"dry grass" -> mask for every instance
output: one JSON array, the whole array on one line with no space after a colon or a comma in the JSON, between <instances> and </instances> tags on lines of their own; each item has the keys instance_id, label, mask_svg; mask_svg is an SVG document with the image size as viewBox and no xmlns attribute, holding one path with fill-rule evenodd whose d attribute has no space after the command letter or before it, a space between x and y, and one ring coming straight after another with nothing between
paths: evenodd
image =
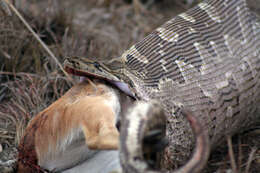
<instances>
[{"instance_id":1,"label":"dry grass","mask_svg":"<svg viewBox=\"0 0 260 173\"><path fill-rule=\"evenodd\" d=\"M17 5L19 10L33 29L47 45L62 64L65 56L85 56L95 58L106 58L117 57L126 49L149 33L155 28L171 17L183 11L183 8L178 7L170 1L165 1L152 6L148 13L140 15L136 15L132 6L124 3L118 0L111 3L105 0L95 1L94 0L86 1L80 0L76 2L68 0L29 0L22 0ZM0 153L0 161L2 154L10 148L14 148L18 143L29 120L63 94L72 84L63 74L55 61L44 50L16 16L3 16L0 9L0 123L0 143L4 151ZM221 146L212 154L205 172L211 172L215 171L222 172L233 168L240 172L260 172L260 132L256 130L252 130L232 138L232 145L234 152L234 157L228 145L224 144ZM260 123L257 123L252 129L259 129ZM229 160L233 157L233 164ZM10 159L15 156L13 154Z\"/></svg>"},{"instance_id":2,"label":"dry grass","mask_svg":"<svg viewBox=\"0 0 260 173\"><path fill-rule=\"evenodd\" d=\"M56 73L52 73L47 76L41 76L33 74L25 73L17 73L13 81L8 81L0 86L5 87L8 93L6 96L8 100L0 106L0 116L2 120L6 126L8 134L10 134L12 141L7 141L11 144L18 144L27 123L32 117L45 108L53 102L63 94L72 84L65 78Z\"/></svg>"}]
</instances>

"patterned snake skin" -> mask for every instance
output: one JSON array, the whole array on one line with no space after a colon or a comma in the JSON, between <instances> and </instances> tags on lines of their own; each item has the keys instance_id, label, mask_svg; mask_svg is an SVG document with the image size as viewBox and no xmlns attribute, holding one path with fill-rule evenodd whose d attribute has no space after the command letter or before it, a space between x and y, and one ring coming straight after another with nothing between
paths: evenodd
<instances>
[{"instance_id":1,"label":"patterned snake skin","mask_svg":"<svg viewBox=\"0 0 260 173\"><path fill-rule=\"evenodd\" d=\"M147 101L154 99L161 103L167 118L167 127L166 131L170 146L165 150L163 167L170 168L176 163L183 163L190 156L195 141L189 124L181 111L182 107L187 108L198 118L209 135L212 149L222 142L226 135L231 135L245 129L253 123L258 117L260 94L260 21L248 8L245 0L208 0L170 20L139 42L126 51L120 58L113 59L108 62L95 62L86 58L74 57L67 58L64 65L67 71L79 75L88 75L103 78L109 81L127 83L135 98Z\"/></svg>"}]
</instances>

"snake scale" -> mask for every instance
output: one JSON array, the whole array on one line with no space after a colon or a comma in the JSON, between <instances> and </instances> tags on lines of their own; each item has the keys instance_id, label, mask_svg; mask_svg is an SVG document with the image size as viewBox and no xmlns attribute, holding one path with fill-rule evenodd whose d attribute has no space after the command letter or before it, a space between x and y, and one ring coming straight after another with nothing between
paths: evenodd
<instances>
[{"instance_id":1,"label":"snake scale","mask_svg":"<svg viewBox=\"0 0 260 173\"><path fill-rule=\"evenodd\" d=\"M137 43L124 52L119 58L115 58L105 61L95 61L81 57L68 57L63 64L68 72L76 75L100 78L108 81L138 100L146 101L157 100L161 105L167 118L166 133L170 145L166 148L163 158L162 167L171 169L175 163L183 163L191 154L195 141L192 131L187 120L182 112L182 108L187 108L201 122L204 129L209 134L211 150L222 142L226 135L232 135L249 127L258 117L260 93L260 25L259 18L248 8L245 0L209 0L201 3L189 10L173 18L155 30L141 41ZM126 131L131 127L124 125L121 132ZM121 149L121 153L125 154L130 152ZM131 117L129 121L138 121ZM147 123L147 121L140 122Z\"/></svg>"}]
</instances>

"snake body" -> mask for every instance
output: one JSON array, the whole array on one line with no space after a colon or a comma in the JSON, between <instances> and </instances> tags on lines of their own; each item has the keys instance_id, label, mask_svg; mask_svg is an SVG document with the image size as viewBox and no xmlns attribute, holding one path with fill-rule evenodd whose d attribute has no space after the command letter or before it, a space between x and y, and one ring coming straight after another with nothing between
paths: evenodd
<instances>
[{"instance_id":1,"label":"snake body","mask_svg":"<svg viewBox=\"0 0 260 173\"><path fill-rule=\"evenodd\" d=\"M204 129L209 135L211 148L213 149L222 142L226 135L232 135L249 127L258 117L260 93L260 22L256 15L248 8L245 0L207 0L168 21L142 40L126 50L120 58L116 58L103 62L99 62L80 57L68 57L64 64L67 71L73 74L91 76L104 79L113 83L117 82L127 84L132 95L138 100L143 100L148 102L153 99L157 100L162 106L167 118L167 126L166 131L170 146L165 150L163 167L172 168L175 163L183 163L190 155L195 142L190 126L182 112L182 108L188 108L201 123ZM122 154L130 152L122 150ZM129 127L125 125L126 132Z\"/></svg>"}]
</instances>

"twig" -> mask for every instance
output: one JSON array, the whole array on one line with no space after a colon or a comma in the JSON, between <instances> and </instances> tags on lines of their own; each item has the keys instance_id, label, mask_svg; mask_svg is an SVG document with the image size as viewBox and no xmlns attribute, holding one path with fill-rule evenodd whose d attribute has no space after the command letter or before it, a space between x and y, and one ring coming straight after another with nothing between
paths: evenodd
<instances>
[{"instance_id":1,"label":"twig","mask_svg":"<svg viewBox=\"0 0 260 173\"><path fill-rule=\"evenodd\" d=\"M4 135L0 135L0 138L13 139L15 138L12 136Z\"/></svg>"},{"instance_id":2,"label":"twig","mask_svg":"<svg viewBox=\"0 0 260 173\"><path fill-rule=\"evenodd\" d=\"M0 75L11 75L15 77L18 76L30 76L38 78L44 78L48 77L48 79L56 79L58 77L60 79L65 79L63 80L67 79L63 76L56 75L54 76L55 75L46 76L30 73L20 72L16 73L12 72L0 71Z\"/></svg>"},{"instance_id":3,"label":"twig","mask_svg":"<svg viewBox=\"0 0 260 173\"><path fill-rule=\"evenodd\" d=\"M250 153L249 158L247 162L247 164L246 168L245 173L249 173L249 171L251 164L253 160L253 158L255 154L255 153L257 150L257 148L253 148Z\"/></svg>"},{"instance_id":4,"label":"twig","mask_svg":"<svg viewBox=\"0 0 260 173\"><path fill-rule=\"evenodd\" d=\"M64 74L65 74L72 83L74 83L74 82L70 76L68 74L63 68L62 66L58 60L55 56L47 46L33 30L30 26L22 16L19 12L9 1L10 0L0 0L1 4L5 4L6 3L15 14L22 22L26 27L32 34L35 38L40 44L44 49L56 63Z\"/></svg>"},{"instance_id":5,"label":"twig","mask_svg":"<svg viewBox=\"0 0 260 173\"><path fill-rule=\"evenodd\" d=\"M17 161L17 159L12 159L14 160L10 160L3 162L4 161L0 161L0 166L10 166L16 163Z\"/></svg>"},{"instance_id":6,"label":"twig","mask_svg":"<svg viewBox=\"0 0 260 173\"><path fill-rule=\"evenodd\" d=\"M229 134L227 137L228 149L228 151L231 163L232 171L233 173L237 173L237 168L235 160L234 155L232 144L231 137Z\"/></svg>"},{"instance_id":7,"label":"twig","mask_svg":"<svg viewBox=\"0 0 260 173\"><path fill-rule=\"evenodd\" d=\"M241 172L242 165L242 161L243 155L242 150L241 139L239 135L238 141L239 139L238 144L238 148L239 146L238 151L238 156L239 154L238 159L238 172Z\"/></svg>"},{"instance_id":8,"label":"twig","mask_svg":"<svg viewBox=\"0 0 260 173\"><path fill-rule=\"evenodd\" d=\"M8 5L5 0L0 0L0 5L5 14L9 16L12 16L12 14L8 6Z\"/></svg>"},{"instance_id":9,"label":"twig","mask_svg":"<svg viewBox=\"0 0 260 173\"><path fill-rule=\"evenodd\" d=\"M3 56L8 59L11 59L11 57L8 53L4 51L0 48L0 54L1 52ZM0 2L1 2L1 1L0 0Z\"/></svg>"}]
</instances>

